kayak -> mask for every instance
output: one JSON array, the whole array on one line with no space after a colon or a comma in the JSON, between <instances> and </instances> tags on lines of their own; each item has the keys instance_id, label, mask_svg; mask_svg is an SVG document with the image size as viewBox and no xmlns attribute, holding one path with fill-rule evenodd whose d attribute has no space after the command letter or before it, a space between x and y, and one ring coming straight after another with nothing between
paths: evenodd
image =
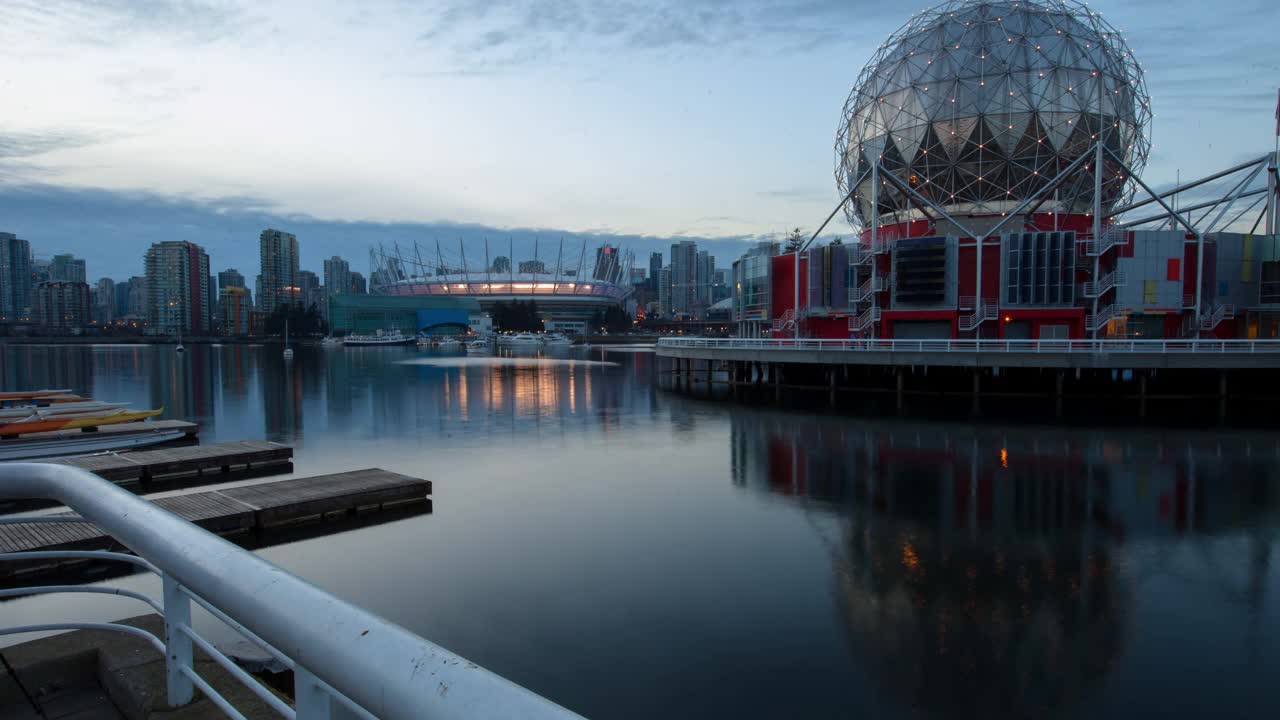
<instances>
[{"instance_id":1,"label":"kayak","mask_svg":"<svg viewBox=\"0 0 1280 720\"><path fill-rule=\"evenodd\" d=\"M86 402L73 402L61 403L51 406L35 406L31 405L15 406L0 409L0 422L15 419L22 419L34 415L46 416L53 415L79 414L118 409L128 405L128 403L109 403L97 401L90 401Z\"/></svg>"},{"instance_id":2,"label":"kayak","mask_svg":"<svg viewBox=\"0 0 1280 720\"><path fill-rule=\"evenodd\" d=\"M109 412L72 416L54 416L50 417L32 416L23 420L0 424L0 437L60 430L95 428L99 426L140 421L162 414L163 408L158 409L137 411L117 410Z\"/></svg>"},{"instance_id":3,"label":"kayak","mask_svg":"<svg viewBox=\"0 0 1280 720\"><path fill-rule=\"evenodd\" d=\"M59 395L69 394L73 391L69 389L43 389L45 390L23 391L0 392L0 400L7 400L37 398Z\"/></svg>"}]
</instances>

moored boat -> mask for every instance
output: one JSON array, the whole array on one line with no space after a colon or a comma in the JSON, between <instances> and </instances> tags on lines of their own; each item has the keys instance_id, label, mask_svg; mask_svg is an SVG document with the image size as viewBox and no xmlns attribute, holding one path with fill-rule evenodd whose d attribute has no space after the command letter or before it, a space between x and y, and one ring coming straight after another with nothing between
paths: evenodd
<instances>
[{"instance_id":1,"label":"moored boat","mask_svg":"<svg viewBox=\"0 0 1280 720\"><path fill-rule=\"evenodd\" d=\"M104 412L54 416L36 414L23 419L0 423L0 437L10 437L24 434L62 430L95 428L100 426L139 421L163 414L163 408L138 411L115 410Z\"/></svg>"},{"instance_id":2,"label":"moored boat","mask_svg":"<svg viewBox=\"0 0 1280 720\"><path fill-rule=\"evenodd\" d=\"M98 454L154 445L179 440L186 436L185 430L168 428L155 428L135 432L115 433L93 433L79 434L69 437L0 439L0 462L41 460L55 457L64 458Z\"/></svg>"},{"instance_id":3,"label":"moored boat","mask_svg":"<svg viewBox=\"0 0 1280 720\"><path fill-rule=\"evenodd\" d=\"M14 406L0 409L0 421L25 418L34 415L61 415L78 414L118 409L127 406L129 403L109 403L97 401L86 401L82 402L71 402L45 406L30 405Z\"/></svg>"},{"instance_id":4,"label":"moored boat","mask_svg":"<svg viewBox=\"0 0 1280 720\"><path fill-rule=\"evenodd\" d=\"M373 335L348 335L343 341L344 346L373 346L396 345L412 345L416 343L416 338L404 335L399 329L386 332L379 330Z\"/></svg>"},{"instance_id":5,"label":"moored boat","mask_svg":"<svg viewBox=\"0 0 1280 720\"><path fill-rule=\"evenodd\" d=\"M543 337L543 344L547 346L567 346L572 345L573 341L568 337L559 333L549 333Z\"/></svg>"},{"instance_id":6,"label":"moored boat","mask_svg":"<svg viewBox=\"0 0 1280 720\"><path fill-rule=\"evenodd\" d=\"M534 347L542 344L542 341L536 334L524 332L526 333L519 333L511 337L508 344L514 347Z\"/></svg>"},{"instance_id":7,"label":"moored boat","mask_svg":"<svg viewBox=\"0 0 1280 720\"><path fill-rule=\"evenodd\" d=\"M483 338L470 341L466 345L466 352L469 354L489 354L492 350L492 342L488 339Z\"/></svg>"}]
</instances>

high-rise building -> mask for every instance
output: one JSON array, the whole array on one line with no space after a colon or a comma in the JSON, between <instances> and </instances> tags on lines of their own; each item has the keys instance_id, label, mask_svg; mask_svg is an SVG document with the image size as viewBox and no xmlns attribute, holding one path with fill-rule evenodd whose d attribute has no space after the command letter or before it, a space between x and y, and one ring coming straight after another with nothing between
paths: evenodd
<instances>
[{"instance_id":1,"label":"high-rise building","mask_svg":"<svg viewBox=\"0 0 1280 720\"><path fill-rule=\"evenodd\" d=\"M649 259L648 280L656 293L660 272L663 267L663 256L661 252L652 252Z\"/></svg>"},{"instance_id":2,"label":"high-rise building","mask_svg":"<svg viewBox=\"0 0 1280 720\"><path fill-rule=\"evenodd\" d=\"M518 273L546 273L545 263L542 260L530 260L520 261L518 265Z\"/></svg>"},{"instance_id":3,"label":"high-rise building","mask_svg":"<svg viewBox=\"0 0 1280 720\"><path fill-rule=\"evenodd\" d=\"M89 287L86 283L65 281L47 281L39 284L33 291L33 319L36 324L52 330L70 330L88 325L91 316Z\"/></svg>"},{"instance_id":4,"label":"high-rise building","mask_svg":"<svg viewBox=\"0 0 1280 720\"><path fill-rule=\"evenodd\" d=\"M260 233L260 263L261 267L260 286L257 291L260 311L270 314L283 304L299 305L302 298L299 289L299 265L298 242L295 235L269 228Z\"/></svg>"},{"instance_id":5,"label":"high-rise building","mask_svg":"<svg viewBox=\"0 0 1280 720\"><path fill-rule=\"evenodd\" d=\"M117 318L122 318L129 313L129 304L130 284L129 280L119 282L115 283L114 316Z\"/></svg>"},{"instance_id":6,"label":"high-rise building","mask_svg":"<svg viewBox=\"0 0 1280 720\"><path fill-rule=\"evenodd\" d=\"M147 319L155 333L169 335L181 333L206 334L212 329L213 306L209 283L209 257L199 245L184 241L167 241L153 244L146 254Z\"/></svg>"},{"instance_id":7,"label":"high-rise building","mask_svg":"<svg viewBox=\"0 0 1280 720\"><path fill-rule=\"evenodd\" d=\"M670 302L668 314L675 318L686 317L696 317L698 306L698 250L695 242L684 240L671 245L670 272Z\"/></svg>"},{"instance_id":8,"label":"high-rise building","mask_svg":"<svg viewBox=\"0 0 1280 720\"><path fill-rule=\"evenodd\" d=\"M31 294L31 254L29 242L18 238L13 233L0 233L0 322L15 322L26 318Z\"/></svg>"},{"instance_id":9,"label":"high-rise building","mask_svg":"<svg viewBox=\"0 0 1280 720\"><path fill-rule=\"evenodd\" d=\"M219 289L220 326L222 334L230 336L243 336L249 334L252 314L252 305L249 291L241 286L228 285Z\"/></svg>"},{"instance_id":10,"label":"high-rise building","mask_svg":"<svg viewBox=\"0 0 1280 720\"><path fill-rule=\"evenodd\" d=\"M596 254L593 278L607 282L617 282L620 275L622 258L618 249L608 244L605 244L596 249Z\"/></svg>"},{"instance_id":11,"label":"high-rise building","mask_svg":"<svg viewBox=\"0 0 1280 720\"><path fill-rule=\"evenodd\" d=\"M664 316L668 316L672 315L671 296L672 277L671 266L660 267L659 273L658 288L657 292L659 315Z\"/></svg>"},{"instance_id":12,"label":"high-rise building","mask_svg":"<svg viewBox=\"0 0 1280 720\"><path fill-rule=\"evenodd\" d=\"M706 251L700 251L697 256L696 282L695 295L696 300L695 315L700 318L707 308L712 304L712 288L715 271L715 258Z\"/></svg>"},{"instance_id":13,"label":"high-rise building","mask_svg":"<svg viewBox=\"0 0 1280 720\"><path fill-rule=\"evenodd\" d=\"M128 294L126 310L126 315L141 320L146 320L148 313L148 297L146 276L132 276L128 282Z\"/></svg>"},{"instance_id":14,"label":"high-rise building","mask_svg":"<svg viewBox=\"0 0 1280 720\"><path fill-rule=\"evenodd\" d=\"M643 284L647 282L646 273L646 269L642 267L636 268L630 268L629 279L629 284L634 286Z\"/></svg>"},{"instance_id":15,"label":"high-rise building","mask_svg":"<svg viewBox=\"0 0 1280 720\"><path fill-rule=\"evenodd\" d=\"M323 282L328 294L348 294L352 292L352 273L348 261L336 255L323 261Z\"/></svg>"},{"instance_id":16,"label":"high-rise building","mask_svg":"<svg viewBox=\"0 0 1280 720\"><path fill-rule=\"evenodd\" d=\"M351 293L360 295L367 294L368 291L366 279L363 274L357 271L351 271Z\"/></svg>"},{"instance_id":17,"label":"high-rise building","mask_svg":"<svg viewBox=\"0 0 1280 720\"><path fill-rule=\"evenodd\" d=\"M218 288L219 290L231 287L237 287L247 289L244 275L234 268L228 268L218 273Z\"/></svg>"},{"instance_id":18,"label":"high-rise building","mask_svg":"<svg viewBox=\"0 0 1280 720\"><path fill-rule=\"evenodd\" d=\"M50 262L50 280L66 282L87 283L86 265L83 259L76 258L70 254L60 254L53 256Z\"/></svg>"},{"instance_id":19,"label":"high-rise building","mask_svg":"<svg viewBox=\"0 0 1280 720\"><path fill-rule=\"evenodd\" d=\"M95 322L104 326L112 323L117 318L116 307L116 288L113 280L104 277L99 279L92 290L92 317Z\"/></svg>"},{"instance_id":20,"label":"high-rise building","mask_svg":"<svg viewBox=\"0 0 1280 720\"><path fill-rule=\"evenodd\" d=\"M297 275L297 280L296 284L297 290L298 302L305 306L306 302L314 294L315 288L320 287L320 279L314 272L305 270L300 270Z\"/></svg>"}]
</instances>

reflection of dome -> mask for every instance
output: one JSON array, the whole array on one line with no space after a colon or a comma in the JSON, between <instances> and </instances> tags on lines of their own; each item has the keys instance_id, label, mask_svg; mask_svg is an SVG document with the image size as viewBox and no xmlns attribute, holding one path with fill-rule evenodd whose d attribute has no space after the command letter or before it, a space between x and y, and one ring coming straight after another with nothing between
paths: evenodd
<instances>
[{"instance_id":1,"label":"reflection of dome","mask_svg":"<svg viewBox=\"0 0 1280 720\"><path fill-rule=\"evenodd\" d=\"M843 195L870 165L869 160L881 154L884 168L954 215L996 214L1014 209L1090 148L1101 123L1104 141L1137 173L1145 164L1149 148L1148 128L1151 115L1143 74L1120 35L1095 12L1075 0L952 0L915 16L884 43L863 70L846 103L837 138L836 177ZM1056 209L1065 212L1088 212L1093 196L1093 172L1085 161L1059 189ZM1126 196L1127 174L1109 161L1104 166L1103 207L1110 207ZM866 177L846 210L852 224L868 224L871 214L871 179ZM881 185L879 214L911 210L906 195L892 185ZM1052 198L1041 210L1055 209Z\"/></svg>"},{"instance_id":2,"label":"reflection of dome","mask_svg":"<svg viewBox=\"0 0 1280 720\"><path fill-rule=\"evenodd\" d=\"M934 530L908 525L885 526L882 519L853 529L837 566L837 587L841 612L855 646L875 675L881 677L900 699L933 714L961 717L1035 717L1060 714L1103 677L1119 652L1125 628L1126 594L1104 555L1080 545L1040 546L1020 543L1006 547L988 542L941 538Z\"/></svg>"}]
</instances>

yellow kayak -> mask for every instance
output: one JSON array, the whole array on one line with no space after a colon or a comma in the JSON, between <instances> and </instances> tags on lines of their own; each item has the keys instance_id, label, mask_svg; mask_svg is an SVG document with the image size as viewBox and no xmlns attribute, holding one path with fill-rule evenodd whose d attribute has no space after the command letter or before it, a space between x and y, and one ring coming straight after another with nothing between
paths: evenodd
<instances>
[{"instance_id":1,"label":"yellow kayak","mask_svg":"<svg viewBox=\"0 0 1280 720\"><path fill-rule=\"evenodd\" d=\"M0 437L59 430L93 428L99 426L139 421L158 416L163 413L163 408L158 409L133 411L121 410L100 414L77 416L63 416L32 418L25 420L0 424Z\"/></svg>"}]
</instances>

